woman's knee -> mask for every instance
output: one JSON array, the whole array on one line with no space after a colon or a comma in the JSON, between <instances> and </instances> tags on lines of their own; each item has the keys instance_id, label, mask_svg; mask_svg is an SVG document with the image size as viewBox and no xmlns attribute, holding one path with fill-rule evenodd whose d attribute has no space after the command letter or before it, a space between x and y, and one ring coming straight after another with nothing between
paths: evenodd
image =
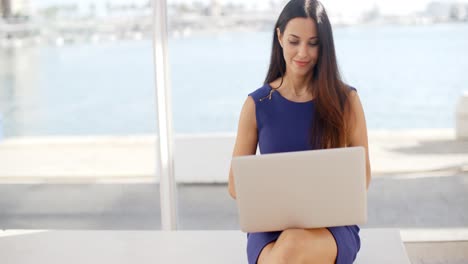
<instances>
[{"instance_id":1,"label":"woman's knee","mask_svg":"<svg viewBox=\"0 0 468 264\"><path fill-rule=\"evenodd\" d=\"M312 229L314 230L296 229L289 229L282 232L270 254L272 256L280 263L334 263L336 255L336 245L331 243L331 242L335 243L333 237L329 234L334 241L328 241L330 237L326 237L328 230Z\"/></svg>"},{"instance_id":2,"label":"woman's knee","mask_svg":"<svg viewBox=\"0 0 468 264\"><path fill-rule=\"evenodd\" d=\"M275 242L270 242L272 243L267 244L262 250L259 255L257 262L257 264L268 264L270 263L269 258L270 260L271 251L275 244Z\"/></svg>"},{"instance_id":3,"label":"woman's knee","mask_svg":"<svg viewBox=\"0 0 468 264\"><path fill-rule=\"evenodd\" d=\"M302 258L303 251L306 250L307 240L308 239L306 231L302 229L289 229L282 232L275 245L271 253L271 254L275 259L278 263L300 263L300 259Z\"/></svg>"}]
</instances>

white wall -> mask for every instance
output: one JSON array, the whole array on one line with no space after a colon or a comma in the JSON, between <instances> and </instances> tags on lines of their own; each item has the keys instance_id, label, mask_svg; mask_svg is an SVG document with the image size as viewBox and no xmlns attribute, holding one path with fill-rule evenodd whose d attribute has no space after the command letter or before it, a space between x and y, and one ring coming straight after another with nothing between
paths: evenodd
<instances>
[{"instance_id":1,"label":"white wall","mask_svg":"<svg viewBox=\"0 0 468 264\"><path fill-rule=\"evenodd\" d=\"M178 182L227 182L231 157L235 139L235 135L221 134L217 135L209 134L198 136L191 135L183 136L176 136L175 143L175 177Z\"/></svg>"}]
</instances>

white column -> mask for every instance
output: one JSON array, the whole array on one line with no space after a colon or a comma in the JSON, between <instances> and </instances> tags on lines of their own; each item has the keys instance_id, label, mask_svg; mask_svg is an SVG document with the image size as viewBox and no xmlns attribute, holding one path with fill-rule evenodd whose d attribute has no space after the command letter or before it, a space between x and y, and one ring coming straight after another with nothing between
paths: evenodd
<instances>
[{"instance_id":1,"label":"white column","mask_svg":"<svg viewBox=\"0 0 468 264\"><path fill-rule=\"evenodd\" d=\"M456 110L456 138L459 140L468 140L468 91L466 91L460 98L457 105Z\"/></svg>"},{"instance_id":2,"label":"white column","mask_svg":"<svg viewBox=\"0 0 468 264\"><path fill-rule=\"evenodd\" d=\"M166 0L153 0L153 8L154 12L153 16L154 24L153 38L155 78L157 101L157 109L158 113L157 117L159 137L158 136L157 148L159 159L156 160L158 166L160 179L160 201L162 230L177 230L177 202L176 187L174 175L173 135L172 116L170 76L169 71L167 43L167 7Z\"/></svg>"},{"instance_id":3,"label":"white column","mask_svg":"<svg viewBox=\"0 0 468 264\"><path fill-rule=\"evenodd\" d=\"M0 114L0 142L3 138L3 119L1 111Z\"/></svg>"}]
</instances>

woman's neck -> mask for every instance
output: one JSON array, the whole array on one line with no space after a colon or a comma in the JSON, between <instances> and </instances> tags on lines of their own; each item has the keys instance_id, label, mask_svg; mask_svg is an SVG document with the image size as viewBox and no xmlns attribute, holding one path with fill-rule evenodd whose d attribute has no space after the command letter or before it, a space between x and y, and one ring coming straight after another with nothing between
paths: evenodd
<instances>
[{"instance_id":1,"label":"woman's neck","mask_svg":"<svg viewBox=\"0 0 468 264\"><path fill-rule=\"evenodd\" d=\"M282 86L283 86L288 90L294 95L298 97L310 93L310 78L307 78L303 76L296 76L285 74Z\"/></svg>"}]
</instances>

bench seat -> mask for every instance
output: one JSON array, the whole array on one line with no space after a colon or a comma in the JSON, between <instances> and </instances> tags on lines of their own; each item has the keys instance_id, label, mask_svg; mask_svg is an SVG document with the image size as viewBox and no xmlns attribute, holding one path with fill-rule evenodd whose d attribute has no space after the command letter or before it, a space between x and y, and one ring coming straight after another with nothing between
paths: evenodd
<instances>
[{"instance_id":1,"label":"bench seat","mask_svg":"<svg viewBox=\"0 0 468 264\"><path fill-rule=\"evenodd\" d=\"M246 234L239 231L177 231L173 232L161 231L70 231L62 230L30 231L20 232L12 230L0 232L0 255L5 263L16 264L37 264L42 263L53 264L104 263L115 264L200 263L206 264L217 263L231 264L247 263L246 254ZM409 260L397 229L361 229L362 246L355 263L362 264L410 264Z\"/></svg>"}]
</instances>

